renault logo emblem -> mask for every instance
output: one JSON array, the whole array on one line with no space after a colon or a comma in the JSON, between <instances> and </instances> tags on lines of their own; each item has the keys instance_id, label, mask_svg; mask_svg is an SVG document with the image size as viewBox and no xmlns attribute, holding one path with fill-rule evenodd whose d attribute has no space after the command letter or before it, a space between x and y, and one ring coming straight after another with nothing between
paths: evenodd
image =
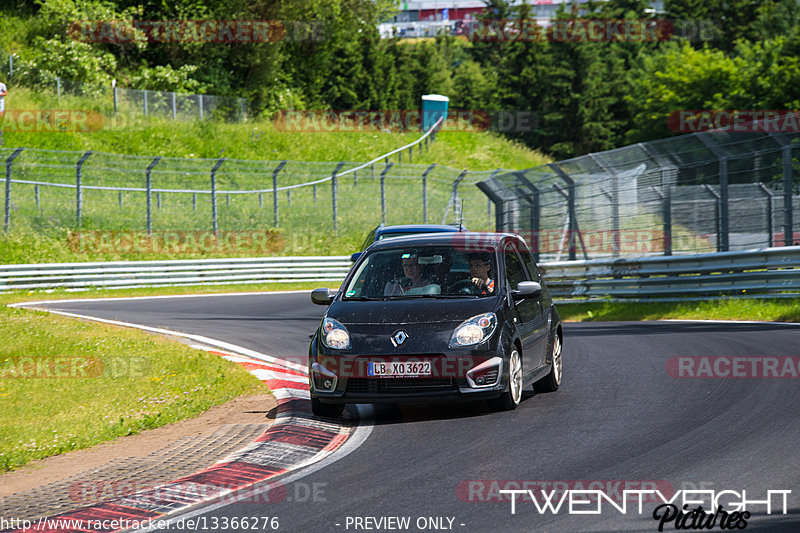
<instances>
[{"instance_id":1,"label":"renault logo emblem","mask_svg":"<svg viewBox=\"0 0 800 533\"><path fill-rule=\"evenodd\" d=\"M391 338L392 344L396 347L401 345L405 342L408 337L407 333L401 330L394 334Z\"/></svg>"}]
</instances>

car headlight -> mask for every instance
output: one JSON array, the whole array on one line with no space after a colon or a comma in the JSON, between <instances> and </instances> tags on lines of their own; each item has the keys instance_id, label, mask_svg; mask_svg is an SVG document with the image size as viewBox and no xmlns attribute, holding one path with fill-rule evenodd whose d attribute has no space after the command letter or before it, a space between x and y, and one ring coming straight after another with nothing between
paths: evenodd
<instances>
[{"instance_id":1,"label":"car headlight","mask_svg":"<svg viewBox=\"0 0 800 533\"><path fill-rule=\"evenodd\" d=\"M329 348L341 350L350 348L351 346L349 333L345 327L339 322L337 320L326 317L323 321L322 326L322 340L324 345Z\"/></svg>"},{"instance_id":2,"label":"car headlight","mask_svg":"<svg viewBox=\"0 0 800 533\"><path fill-rule=\"evenodd\" d=\"M487 313L475 316L461 323L454 331L450 340L449 347L455 347L468 346L478 344L490 338L496 328L497 320L495 313Z\"/></svg>"}]
</instances>

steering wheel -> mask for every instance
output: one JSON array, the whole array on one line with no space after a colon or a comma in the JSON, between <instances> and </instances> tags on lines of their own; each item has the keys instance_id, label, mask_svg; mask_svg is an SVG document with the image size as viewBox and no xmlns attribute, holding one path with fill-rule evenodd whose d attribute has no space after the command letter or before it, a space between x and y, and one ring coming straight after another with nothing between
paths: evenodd
<instances>
[{"instance_id":1,"label":"steering wheel","mask_svg":"<svg viewBox=\"0 0 800 533\"><path fill-rule=\"evenodd\" d=\"M459 294L475 294L476 288L471 279L464 279L456 282L452 285L452 291Z\"/></svg>"}]
</instances>

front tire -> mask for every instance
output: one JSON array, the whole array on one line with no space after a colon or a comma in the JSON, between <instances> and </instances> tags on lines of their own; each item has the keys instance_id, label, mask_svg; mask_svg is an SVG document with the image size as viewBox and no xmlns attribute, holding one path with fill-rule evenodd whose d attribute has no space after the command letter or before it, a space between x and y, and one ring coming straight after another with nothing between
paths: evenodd
<instances>
[{"instance_id":1,"label":"front tire","mask_svg":"<svg viewBox=\"0 0 800 533\"><path fill-rule=\"evenodd\" d=\"M521 401L522 397L522 360L518 350L514 347L509 358L508 371L508 390L503 392L501 396L492 399L488 401L489 407L494 411L507 411L514 410Z\"/></svg>"},{"instance_id":2,"label":"front tire","mask_svg":"<svg viewBox=\"0 0 800 533\"><path fill-rule=\"evenodd\" d=\"M311 401L312 413L316 416L328 418L339 418L344 410L345 404L327 404L323 403L318 399L312 396Z\"/></svg>"},{"instance_id":3,"label":"front tire","mask_svg":"<svg viewBox=\"0 0 800 533\"><path fill-rule=\"evenodd\" d=\"M554 337L551 355L551 370L546 376L534 384L534 388L535 392L540 393L555 392L559 387L561 382L563 369L562 366L562 345L559 333L555 333Z\"/></svg>"}]
</instances>

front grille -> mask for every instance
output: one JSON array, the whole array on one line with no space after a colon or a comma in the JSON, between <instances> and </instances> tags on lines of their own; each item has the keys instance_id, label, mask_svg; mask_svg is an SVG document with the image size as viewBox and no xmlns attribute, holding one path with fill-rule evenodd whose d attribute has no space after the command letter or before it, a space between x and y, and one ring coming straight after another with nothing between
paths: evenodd
<instances>
[{"instance_id":1,"label":"front grille","mask_svg":"<svg viewBox=\"0 0 800 533\"><path fill-rule=\"evenodd\" d=\"M458 391L458 386L455 379L451 378L349 378L347 384L346 389L346 393L378 394L409 394L419 392L435 392Z\"/></svg>"}]
</instances>

